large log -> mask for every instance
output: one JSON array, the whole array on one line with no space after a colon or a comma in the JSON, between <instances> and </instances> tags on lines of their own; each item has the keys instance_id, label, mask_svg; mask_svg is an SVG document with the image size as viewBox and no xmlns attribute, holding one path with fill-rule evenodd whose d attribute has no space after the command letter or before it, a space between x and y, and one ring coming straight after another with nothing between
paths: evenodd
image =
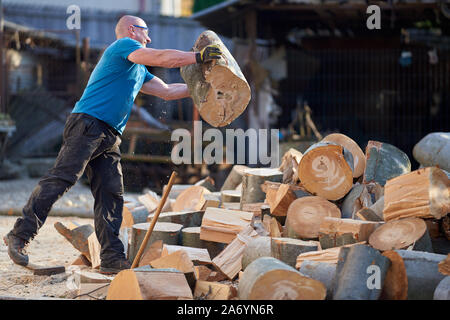
<instances>
[{"instance_id":1,"label":"large log","mask_svg":"<svg viewBox=\"0 0 450 320\"><path fill-rule=\"evenodd\" d=\"M331 299L333 292L333 283L335 275L336 269L336 264L327 263L323 262L306 260L307 261L303 261L300 267L299 272L303 274L324 284L327 289L326 299Z\"/></svg>"},{"instance_id":2,"label":"large log","mask_svg":"<svg viewBox=\"0 0 450 320\"><path fill-rule=\"evenodd\" d=\"M198 248L202 248L207 249L209 253L211 258L215 257L225 248L225 244L217 242L202 240L200 238L200 227L190 227L188 228L184 228L181 230L182 236L182 242L181 240L183 246Z\"/></svg>"},{"instance_id":3,"label":"large log","mask_svg":"<svg viewBox=\"0 0 450 320\"><path fill-rule=\"evenodd\" d=\"M174 204L172 205L172 209L174 212L185 211L201 211L206 201L203 194L210 194L210 191L204 187L200 186L191 186L180 193L177 197Z\"/></svg>"},{"instance_id":4,"label":"large log","mask_svg":"<svg viewBox=\"0 0 450 320\"><path fill-rule=\"evenodd\" d=\"M366 165L363 182L365 183L376 182L383 187L388 180L409 172L411 171L411 164L407 155L402 151L393 145L376 141L369 141L366 148Z\"/></svg>"},{"instance_id":5,"label":"large log","mask_svg":"<svg viewBox=\"0 0 450 320\"><path fill-rule=\"evenodd\" d=\"M192 293L185 276L182 272L172 269L167 270L161 269L156 269L152 270L148 269L130 269L119 272L111 283L108 289L106 300L193 300Z\"/></svg>"},{"instance_id":6,"label":"large log","mask_svg":"<svg viewBox=\"0 0 450 320\"><path fill-rule=\"evenodd\" d=\"M266 168L257 168L253 169L252 168L244 170L242 181L242 190L240 206L242 209L243 204L250 203L260 202L265 200L266 194L262 191L261 187L265 181L281 182L283 175L278 169Z\"/></svg>"},{"instance_id":7,"label":"large log","mask_svg":"<svg viewBox=\"0 0 450 320\"><path fill-rule=\"evenodd\" d=\"M295 267L297 258L298 255L306 252L317 251L321 245L316 241L305 241L297 239L276 237L271 238L271 256L278 259L283 262L291 266L291 267Z\"/></svg>"},{"instance_id":8,"label":"large log","mask_svg":"<svg viewBox=\"0 0 450 320\"><path fill-rule=\"evenodd\" d=\"M419 251L433 252L431 241L425 222L421 219L417 218L407 218L403 219L390 221L385 223L374 231L369 238L369 244L376 249L382 251L411 248L411 249Z\"/></svg>"},{"instance_id":9,"label":"large log","mask_svg":"<svg viewBox=\"0 0 450 320\"><path fill-rule=\"evenodd\" d=\"M407 174L388 180L385 186L384 205L383 215L385 221L409 217L432 218L439 219L450 213L450 180L443 171L435 167L430 167L419 169Z\"/></svg>"},{"instance_id":10,"label":"large log","mask_svg":"<svg viewBox=\"0 0 450 320\"><path fill-rule=\"evenodd\" d=\"M310 239L314 239L318 237L319 233L320 225L324 217L328 216L340 218L341 216L341 212L337 206L323 198L315 196L308 196L306 197L300 198L291 203L288 210L286 221L286 225L287 236L291 238Z\"/></svg>"},{"instance_id":11,"label":"large log","mask_svg":"<svg viewBox=\"0 0 450 320\"><path fill-rule=\"evenodd\" d=\"M303 275L292 267L272 257L261 257L247 266L239 281L238 292L239 299L244 300L321 300L325 299L326 293L325 285L320 282Z\"/></svg>"},{"instance_id":12,"label":"large log","mask_svg":"<svg viewBox=\"0 0 450 320\"><path fill-rule=\"evenodd\" d=\"M390 260L382 255L376 250L366 245L356 245L349 247L342 247L338 259L333 287L333 300L377 300L380 296L386 274L390 264ZM374 274L374 279L369 278L371 274ZM370 267L376 267L373 271Z\"/></svg>"},{"instance_id":13,"label":"large log","mask_svg":"<svg viewBox=\"0 0 450 320\"><path fill-rule=\"evenodd\" d=\"M306 150L300 162L298 170L301 185L305 187L307 191L313 194L329 200L338 200L344 197L353 186L353 156L348 150L341 146L331 142L321 142L313 145Z\"/></svg>"},{"instance_id":14,"label":"large log","mask_svg":"<svg viewBox=\"0 0 450 320\"><path fill-rule=\"evenodd\" d=\"M265 236L260 236L251 239L247 244L244 250L242 260L242 269L245 270L248 265L255 260L261 257L272 257L271 248L271 237Z\"/></svg>"},{"instance_id":15,"label":"large log","mask_svg":"<svg viewBox=\"0 0 450 320\"><path fill-rule=\"evenodd\" d=\"M236 189L236 187L242 183L242 179L243 173L245 170L249 168L249 167L242 165L234 165L231 170L223 184L221 188L221 192L223 190L232 190Z\"/></svg>"},{"instance_id":16,"label":"large log","mask_svg":"<svg viewBox=\"0 0 450 320\"><path fill-rule=\"evenodd\" d=\"M442 170L450 171L450 132L433 132L435 133L430 133L423 138L414 146L413 151L413 157L422 165L426 167L431 166L439 166Z\"/></svg>"},{"instance_id":17,"label":"large log","mask_svg":"<svg viewBox=\"0 0 450 320\"><path fill-rule=\"evenodd\" d=\"M245 228L250 225L253 215L252 213L236 210L231 210L215 208L207 208L203 217L200 232L200 239L210 241L225 243L230 243L235 238L237 234Z\"/></svg>"},{"instance_id":18,"label":"large log","mask_svg":"<svg viewBox=\"0 0 450 320\"><path fill-rule=\"evenodd\" d=\"M280 171L283 172L283 176L282 183L288 183L296 184L299 182L298 171L298 166L303 155L300 151L295 149L291 148L283 155L281 164L279 168Z\"/></svg>"},{"instance_id":19,"label":"large log","mask_svg":"<svg viewBox=\"0 0 450 320\"><path fill-rule=\"evenodd\" d=\"M356 178L360 177L364 172L366 159L364 154L362 150L359 146L354 140L347 136L343 134L338 133L334 133L328 135L321 140L323 142L333 142L345 148L351 152L353 157L353 166L354 170L353 173L353 177Z\"/></svg>"},{"instance_id":20,"label":"large log","mask_svg":"<svg viewBox=\"0 0 450 320\"><path fill-rule=\"evenodd\" d=\"M200 34L193 47L193 51L200 51L205 47L209 45L216 45L221 49L222 53L221 59L215 60L211 62L202 64L193 64L186 66L180 68L180 73L188 87L191 97L203 120L214 127L220 127L228 125L242 113L246 109L251 97L250 88L236 61L217 35L212 30L208 30Z\"/></svg>"},{"instance_id":21,"label":"large log","mask_svg":"<svg viewBox=\"0 0 450 320\"><path fill-rule=\"evenodd\" d=\"M154 241L162 240L164 244L171 244L175 245L179 244L180 240L181 228L182 230L183 226L179 224L170 223L166 222L157 222L154 227L153 231L144 250L148 249ZM148 229L151 223L141 223L133 226L131 230L130 244L129 255L129 260L133 262Z\"/></svg>"}]
</instances>

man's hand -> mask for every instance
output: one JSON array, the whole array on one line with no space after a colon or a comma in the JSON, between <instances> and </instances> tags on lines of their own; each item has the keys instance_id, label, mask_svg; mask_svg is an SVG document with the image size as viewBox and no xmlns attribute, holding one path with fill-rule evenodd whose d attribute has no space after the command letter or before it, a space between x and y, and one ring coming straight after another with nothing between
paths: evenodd
<instances>
[{"instance_id":1,"label":"man's hand","mask_svg":"<svg viewBox=\"0 0 450 320\"><path fill-rule=\"evenodd\" d=\"M218 45L208 45L199 52L196 53L196 59L197 63L202 63L214 60L215 59L220 59L220 56L222 53Z\"/></svg>"}]
</instances>

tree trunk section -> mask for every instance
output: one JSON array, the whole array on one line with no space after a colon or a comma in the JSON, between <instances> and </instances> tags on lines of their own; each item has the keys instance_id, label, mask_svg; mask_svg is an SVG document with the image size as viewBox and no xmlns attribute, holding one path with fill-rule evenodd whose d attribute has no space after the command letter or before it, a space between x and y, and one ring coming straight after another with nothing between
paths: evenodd
<instances>
[{"instance_id":1,"label":"tree trunk section","mask_svg":"<svg viewBox=\"0 0 450 320\"><path fill-rule=\"evenodd\" d=\"M244 250L242 260L242 269L245 270L248 265L255 260L261 257L272 257L271 248L271 238L267 236L259 236L261 237L256 237L250 240Z\"/></svg>"},{"instance_id":2,"label":"tree trunk section","mask_svg":"<svg viewBox=\"0 0 450 320\"><path fill-rule=\"evenodd\" d=\"M305 276L290 266L272 257L262 257L249 264L243 273L239 282L238 293L239 299L244 300L324 300L326 295L326 290L325 285L318 281Z\"/></svg>"},{"instance_id":3,"label":"tree trunk section","mask_svg":"<svg viewBox=\"0 0 450 320\"><path fill-rule=\"evenodd\" d=\"M365 183L376 182L382 186L384 186L387 181L398 176L402 175L411 171L411 164L409 158L404 152L392 145L385 143L374 141L369 141L366 150L366 165L363 182Z\"/></svg>"},{"instance_id":4,"label":"tree trunk section","mask_svg":"<svg viewBox=\"0 0 450 320\"><path fill-rule=\"evenodd\" d=\"M209 45L218 45L222 52L222 55L220 59L201 64L192 64L180 68L180 73L188 87L190 94L199 113L203 120L214 127L222 127L228 125L240 115L246 108L250 100L251 96L250 88L236 61L217 35L213 31L207 30L200 35L193 46L193 51L200 51L205 47Z\"/></svg>"},{"instance_id":5,"label":"tree trunk section","mask_svg":"<svg viewBox=\"0 0 450 320\"><path fill-rule=\"evenodd\" d=\"M423 138L414 146L413 151L413 157L422 165L426 167L433 166L439 166L442 170L450 171L450 132L435 132L427 135Z\"/></svg>"},{"instance_id":6,"label":"tree trunk section","mask_svg":"<svg viewBox=\"0 0 450 320\"><path fill-rule=\"evenodd\" d=\"M262 202L266 199L266 194L262 191L261 187L265 181L280 182L282 181L283 174L278 169L262 168L258 168L256 169L249 169L245 170L243 175L242 182L242 192L240 205L242 209L243 204L249 203Z\"/></svg>"},{"instance_id":7,"label":"tree trunk section","mask_svg":"<svg viewBox=\"0 0 450 320\"><path fill-rule=\"evenodd\" d=\"M315 280L319 281L324 284L327 289L327 293L326 298L328 300L332 298L333 290L333 283L335 275L336 269L336 264L333 264L322 262L305 260L301 265L299 272Z\"/></svg>"},{"instance_id":8,"label":"tree trunk section","mask_svg":"<svg viewBox=\"0 0 450 320\"><path fill-rule=\"evenodd\" d=\"M353 156L348 150L341 146L330 142L321 142L313 145L305 152L300 162L298 170L301 185L305 187L307 191L313 194L329 200L338 200L342 198L349 192L353 185Z\"/></svg>"},{"instance_id":9,"label":"tree trunk section","mask_svg":"<svg viewBox=\"0 0 450 320\"><path fill-rule=\"evenodd\" d=\"M319 243L315 241L305 241L296 239L288 238L275 237L271 239L271 256L285 263L290 266L295 268L297 258L299 254L312 251L317 251L319 247Z\"/></svg>"},{"instance_id":10,"label":"tree trunk section","mask_svg":"<svg viewBox=\"0 0 450 320\"><path fill-rule=\"evenodd\" d=\"M250 168L249 167L242 165L233 165L232 169L223 184L221 191L226 190L235 190L242 182L243 173L246 169Z\"/></svg>"}]
</instances>

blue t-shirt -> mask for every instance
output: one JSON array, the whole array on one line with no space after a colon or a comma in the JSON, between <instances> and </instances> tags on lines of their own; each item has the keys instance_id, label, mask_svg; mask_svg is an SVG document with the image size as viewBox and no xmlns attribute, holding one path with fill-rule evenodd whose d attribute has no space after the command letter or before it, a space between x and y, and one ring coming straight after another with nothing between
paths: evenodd
<instances>
[{"instance_id":1,"label":"blue t-shirt","mask_svg":"<svg viewBox=\"0 0 450 320\"><path fill-rule=\"evenodd\" d=\"M92 73L82 96L73 109L71 113L85 113L97 118L107 123L122 134L129 118L134 101L143 84L154 77L147 69L144 65L136 64L127 59L129 54L138 49L143 48L142 44L137 41L127 37L115 40L104 52L101 58Z\"/></svg>"}]
</instances>

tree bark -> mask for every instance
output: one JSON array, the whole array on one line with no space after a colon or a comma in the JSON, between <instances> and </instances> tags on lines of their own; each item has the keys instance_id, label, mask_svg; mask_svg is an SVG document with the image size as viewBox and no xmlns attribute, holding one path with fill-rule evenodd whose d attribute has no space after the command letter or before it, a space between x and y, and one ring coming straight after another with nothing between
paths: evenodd
<instances>
[{"instance_id":1,"label":"tree bark","mask_svg":"<svg viewBox=\"0 0 450 320\"><path fill-rule=\"evenodd\" d=\"M247 244L246 248L244 250L242 260L242 267L243 271L251 262L261 257L272 257L271 250L271 237L265 236L261 236L257 237L251 239Z\"/></svg>"},{"instance_id":2,"label":"tree bark","mask_svg":"<svg viewBox=\"0 0 450 320\"><path fill-rule=\"evenodd\" d=\"M182 244L183 246L199 248L203 248L207 249L212 259L216 257L225 247L223 243L201 240L200 237L200 227L190 227L181 229L182 237Z\"/></svg>"},{"instance_id":3,"label":"tree bark","mask_svg":"<svg viewBox=\"0 0 450 320\"><path fill-rule=\"evenodd\" d=\"M332 298L333 288L333 283L335 275L336 269L336 264L332 264L323 262L313 261L306 260L302 262L299 272L315 280L319 281L324 284L327 289L327 293L326 298L328 300Z\"/></svg>"},{"instance_id":4,"label":"tree bark","mask_svg":"<svg viewBox=\"0 0 450 320\"><path fill-rule=\"evenodd\" d=\"M271 256L272 256L289 265L290 266L295 268L297 258L299 254L312 251L317 251L319 248L319 243L315 241L305 241L296 239L288 238L275 237L271 239Z\"/></svg>"},{"instance_id":5,"label":"tree bark","mask_svg":"<svg viewBox=\"0 0 450 320\"><path fill-rule=\"evenodd\" d=\"M433 300L450 300L450 276L448 276L441 280L441 281L436 288L433 296Z\"/></svg>"},{"instance_id":6,"label":"tree bark","mask_svg":"<svg viewBox=\"0 0 450 320\"><path fill-rule=\"evenodd\" d=\"M450 171L450 132L435 132L427 135L423 138L414 146L413 151L413 157L422 165L426 167L433 166L439 166L442 170Z\"/></svg>"},{"instance_id":7,"label":"tree bark","mask_svg":"<svg viewBox=\"0 0 450 320\"><path fill-rule=\"evenodd\" d=\"M266 181L281 182L283 174L278 169L262 168L258 168L256 169L249 169L245 170L243 175L242 182L242 192L240 206L242 208L244 204L249 203L262 202L266 199L266 194L262 191L261 187L264 183Z\"/></svg>"},{"instance_id":8,"label":"tree bark","mask_svg":"<svg viewBox=\"0 0 450 320\"><path fill-rule=\"evenodd\" d=\"M201 211L193 211L171 212L165 212L160 214L158 218L158 222L168 222L177 224L181 224L184 228L191 227L197 227L201 225L202 219L205 211L199 210ZM153 218L153 214L148 216L147 222L151 222Z\"/></svg>"}]
</instances>

